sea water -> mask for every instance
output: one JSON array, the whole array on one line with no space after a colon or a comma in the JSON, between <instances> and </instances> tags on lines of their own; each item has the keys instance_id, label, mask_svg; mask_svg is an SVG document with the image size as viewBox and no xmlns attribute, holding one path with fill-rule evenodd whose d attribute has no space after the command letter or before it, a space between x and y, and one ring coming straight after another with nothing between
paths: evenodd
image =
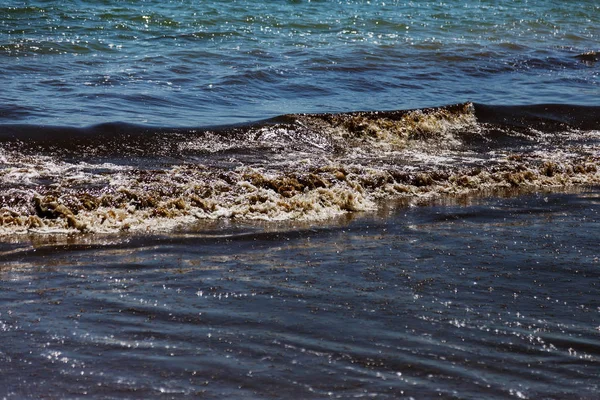
<instances>
[{"instance_id":1,"label":"sea water","mask_svg":"<svg viewBox=\"0 0 600 400\"><path fill-rule=\"evenodd\" d=\"M184 395L214 398L595 398L600 396L600 328L598 231L600 108L600 7L593 2L519 1L402 2L396 1L57 1L5 1L0 8L0 388L2 398L177 398Z\"/></svg>"},{"instance_id":2,"label":"sea water","mask_svg":"<svg viewBox=\"0 0 600 400\"><path fill-rule=\"evenodd\" d=\"M2 83L0 117L3 123L44 124L78 126L117 121L156 126L202 126L254 121L287 113L404 109L430 107L469 101L492 104L529 104L548 103L597 105L600 81L596 64L597 56L584 54L598 51L599 7L595 1L455 1L451 2L355 1L180 1L20 1L6 0L0 9L0 65Z\"/></svg>"}]
</instances>

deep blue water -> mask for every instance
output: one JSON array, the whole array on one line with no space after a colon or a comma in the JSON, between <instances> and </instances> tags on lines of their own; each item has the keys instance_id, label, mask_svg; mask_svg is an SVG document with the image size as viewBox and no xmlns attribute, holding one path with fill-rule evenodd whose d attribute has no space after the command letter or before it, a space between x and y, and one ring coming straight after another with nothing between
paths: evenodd
<instances>
[{"instance_id":1,"label":"deep blue water","mask_svg":"<svg viewBox=\"0 0 600 400\"><path fill-rule=\"evenodd\" d=\"M389 1L173 1L8 1L0 6L0 123L24 122L30 124L79 125L118 121L163 126L200 126L252 121L292 112L322 112L419 108L469 101L492 104L527 104L550 103L597 105L600 94L599 68L594 59L577 56L600 48L600 6L593 0L568 2L546 0L419 2Z\"/></svg>"}]
</instances>

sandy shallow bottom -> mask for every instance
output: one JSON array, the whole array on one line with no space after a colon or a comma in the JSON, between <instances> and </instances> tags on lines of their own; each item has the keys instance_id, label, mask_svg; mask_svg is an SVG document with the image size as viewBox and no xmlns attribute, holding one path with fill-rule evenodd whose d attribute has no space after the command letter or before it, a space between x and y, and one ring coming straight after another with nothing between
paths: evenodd
<instances>
[{"instance_id":1,"label":"sandy shallow bottom","mask_svg":"<svg viewBox=\"0 0 600 400\"><path fill-rule=\"evenodd\" d=\"M600 396L600 247L600 189L592 188L565 193L532 193L508 197L439 199L425 206L390 204L373 213L357 213L318 223L238 223L214 220L190 230L155 236L124 235L26 236L0 244L0 358L0 398L178 398L183 394L217 398L498 398L596 398Z\"/></svg>"}]
</instances>

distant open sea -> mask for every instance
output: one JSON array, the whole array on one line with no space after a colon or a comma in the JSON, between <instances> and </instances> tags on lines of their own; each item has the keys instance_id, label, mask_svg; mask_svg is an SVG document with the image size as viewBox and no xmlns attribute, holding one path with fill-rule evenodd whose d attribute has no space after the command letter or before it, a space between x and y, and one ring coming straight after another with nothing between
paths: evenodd
<instances>
[{"instance_id":1,"label":"distant open sea","mask_svg":"<svg viewBox=\"0 0 600 400\"><path fill-rule=\"evenodd\" d=\"M598 399L600 393L600 6L596 1L471 0L440 2L298 0L294 1L92 0L6 0L0 6L0 399L174 399L178 398L305 399L353 398L416 399Z\"/></svg>"}]
</instances>

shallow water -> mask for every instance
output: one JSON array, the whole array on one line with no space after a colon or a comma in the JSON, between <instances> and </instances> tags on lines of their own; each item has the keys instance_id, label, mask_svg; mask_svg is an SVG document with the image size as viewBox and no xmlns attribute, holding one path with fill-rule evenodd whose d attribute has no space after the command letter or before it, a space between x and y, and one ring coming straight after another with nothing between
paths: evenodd
<instances>
[{"instance_id":1,"label":"shallow water","mask_svg":"<svg viewBox=\"0 0 600 400\"><path fill-rule=\"evenodd\" d=\"M389 205L378 211L313 225L260 223L233 226L222 221L199 231L161 236L31 237L30 244L4 244L0 277L2 346L0 350L1 395L7 398L46 396L50 398L175 398L183 394L220 398L343 398L366 397L395 398L595 398L600 392L600 326L598 250L600 190L589 189L567 194L543 192L516 197L462 198L419 207Z\"/></svg>"},{"instance_id":2,"label":"shallow water","mask_svg":"<svg viewBox=\"0 0 600 400\"><path fill-rule=\"evenodd\" d=\"M598 223L600 172L600 7L593 1L467 0L449 3L426 1L202 1L8 0L0 9L0 398L178 398L184 396L215 398L465 398L594 399L600 397L600 335Z\"/></svg>"}]
</instances>

